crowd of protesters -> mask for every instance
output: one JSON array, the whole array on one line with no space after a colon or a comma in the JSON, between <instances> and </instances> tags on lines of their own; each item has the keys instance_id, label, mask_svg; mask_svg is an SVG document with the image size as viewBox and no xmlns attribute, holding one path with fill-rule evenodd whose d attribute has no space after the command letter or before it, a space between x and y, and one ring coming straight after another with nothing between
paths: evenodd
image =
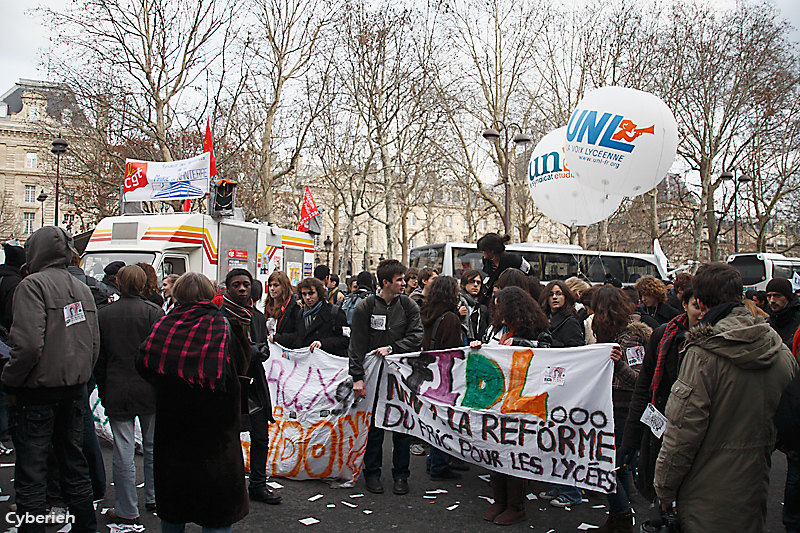
<instances>
[{"instance_id":1,"label":"crowd of protesters","mask_svg":"<svg viewBox=\"0 0 800 533\"><path fill-rule=\"evenodd\" d=\"M103 497L106 482L88 397L96 385L113 433L112 471L116 505L105 515L110 523L133 525L141 522L134 460L136 419L141 427L145 510L157 512L164 532L183 532L186 523L196 523L206 531L227 531L248 513L250 501L276 505L282 498L267 486L266 465L272 405L263 365L269 355L268 342L347 358L355 395L365 397L364 357L487 345L566 348L609 342L613 364L612 393L617 471L614 492L607 494L609 513L600 533L634 532L631 498L634 490L667 513L676 511L683 532L764 531L771 459L776 446L776 416L786 415L786 395L795 385L800 347L800 303L789 279L772 278L763 293L744 293L738 270L719 262L701 266L694 276L680 273L670 285L654 276L640 277L631 289L612 279L596 287L577 277L541 284L524 257L504 251L507 239L488 233L477 242L484 259L481 270L466 269L458 280L430 268L407 268L395 259L382 260L374 274L364 271L343 283L323 264L295 287L279 269L270 274L265 288L247 269L231 269L221 287L201 274L167 275L160 285L152 265L110 262L101 283L83 272L68 232L48 226L32 234L23 248L5 244L5 264L0 267L0 348L6 347L0 398L0 454L16 453L16 512L43 515L60 502L75 516L74 532L98 531L93 501ZM392 432L392 493L409 493L410 454L427 454L427 471L433 480L458 480L469 465L404 433ZM526 521L527 479L491 472L493 501L482 517L500 526ZM782 436L777 445L788 459L782 519L788 533L800 532L800 441ZM367 438L363 474L369 492L384 493L381 472L385 431L372 425ZM571 485L554 485L538 494L558 508L582 503L582 489ZM250 476L246 481L239 431L250 431ZM20 531L45 531L45 523L21 524ZM650 422L655 416L665 420L663 434Z\"/></svg>"}]
</instances>

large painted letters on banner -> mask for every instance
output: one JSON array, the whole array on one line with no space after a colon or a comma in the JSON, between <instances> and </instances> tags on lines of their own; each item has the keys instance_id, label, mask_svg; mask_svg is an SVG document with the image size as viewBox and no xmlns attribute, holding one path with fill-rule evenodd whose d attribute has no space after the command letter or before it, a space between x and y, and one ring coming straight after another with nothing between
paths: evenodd
<instances>
[{"instance_id":1,"label":"large painted letters on banner","mask_svg":"<svg viewBox=\"0 0 800 533\"><path fill-rule=\"evenodd\" d=\"M377 384L379 362L375 356L368 356L364 362L367 397L359 400L352 391L352 380L348 372L348 359L331 355L319 349L310 352L307 348L296 350L288 350L270 343L270 359L264 363L276 423L270 425L267 475L287 477L293 479L334 479L343 483L355 481L361 471Z\"/></svg>"},{"instance_id":2,"label":"large painted letters on banner","mask_svg":"<svg viewBox=\"0 0 800 533\"><path fill-rule=\"evenodd\" d=\"M485 346L477 350L468 348L387 356L375 410L375 422L378 427L417 436L457 458L509 475L574 486L602 492L613 492L615 488L615 461L614 424L611 391L613 364L610 358L612 344L598 344L581 348L551 349Z\"/></svg>"},{"instance_id":3,"label":"large painted letters on banner","mask_svg":"<svg viewBox=\"0 0 800 533\"><path fill-rule=\"evenodd\" d=\"M123 187L125 202L130 202L198 198L202 197L209 192L210 174L210 153L206 153L193 158L170 162L152 162L126 159Z\"/></svg>"}]
</instances>

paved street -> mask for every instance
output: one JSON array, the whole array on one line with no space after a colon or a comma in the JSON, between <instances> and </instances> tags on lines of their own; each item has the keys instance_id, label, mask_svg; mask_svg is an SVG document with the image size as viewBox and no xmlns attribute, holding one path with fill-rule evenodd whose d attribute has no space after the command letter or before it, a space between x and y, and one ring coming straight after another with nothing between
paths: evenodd
<instances>
[{"instance_id":1,"label":"paved street","mask_svg":"<svg viewBox=\"0 0 800 533\"><path fill-rule=\"evenodd\" d=\"M601 494L587 493L585 502L568 510L555 508L540 499L527 502L528 518L526 522L504 529L482 520L481 515L488 504L481 496L491 496L491 487L478 476L486 474L485 470L473 467L459 482L433 482L425 472L425 457L412 456L410 485L411 492L403 497L391 494L391 475L384 470L383 480L387 493L376 495L367 492L363 480L359 480L354 489L331 489L325 483L317 481L300 482L273 478L284 487L278 491L283 497L283 504L275 507L251 501L250 515L233 527L234 532L287 531L332 531L359 532L396 530L401 531L434 531L439 532L533 530L543 533L574 531L583 523L598 525L605 520L605 499ZM783 529L780 519L783 484L785 480L786 464L784 455L778 451L774 455L767 525L767 532L780 533ZM7 513L8 504L13 502L13 467L1 467L0 472L0 488L3 495L11 494L11 500L0 503L3 516ZM148 531L159 531L158 519L152 514L143 512L142 521ZM111 446L101 442L110 484L111 480ZM636 495L634 502L637 519L646 516L646 502ZM109 486L105 500L99 505L98 510L114 506L114 486ZM106 519L98 513L99 532L108 532ZM545 484L533 482L528 493L537 493L545 488ZM384 465L391 465L389 449L392 440L387 438ZM316 518L320 522L308 527L298 521L309 517ZM431 498L425 498L426 491L445 490ZM141 480L141 457L137 455L139 483ZM324 496L312 502L307 500L318 494ZM200 531L198 526L190 526L187 531ZM13 454L10 459L3 458L4 465L13 461ZM142 497L140 488L140 508L143 508ZM452 511L446 509L456 505Z\"/></svg>"}]
</instances>

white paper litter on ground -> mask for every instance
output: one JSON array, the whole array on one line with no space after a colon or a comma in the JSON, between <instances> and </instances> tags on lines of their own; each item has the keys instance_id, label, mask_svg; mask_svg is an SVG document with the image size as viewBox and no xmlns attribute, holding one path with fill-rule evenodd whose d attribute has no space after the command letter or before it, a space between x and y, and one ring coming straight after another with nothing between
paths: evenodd
<instances>
[{"instance_id":1,"label":"white paper litter on ground","mask_svg":"<svg viewBox=\"0 0 800 533\"><path fill-rule=\"evenodd\" d=\"M145 485L145 483L143 482L141 483L136 485L137 488L143 488Z\"/></svg>"},{"instance_id":2,"label":"white paper litter on ground","mask_svg":"<svg viewBox=\"0 0 800 533\"><path fill-rule=\"evenodd\" d=\"M145 530L145 526L140 524L131 525L115 524L107 524L107 525L112 533L139 533Z\"/></svg>"},{"instance_id":3,"label":"white paper litter on ground","mask_svg":"<svg viewBox=\"0 0 800 533\"><path fill-rule=\"evenodd\" d=\"M0 467L14 467L15 465L15 463L0 463Z\"/></svg>"},{"instance_id":4,"label":"white paper litter on ground","mask_svg":"<svg viewBox=\"0 0 800 533\"><path fill-rule=\"evenodd\" d=\"M309 498L308 497L308 501L313 502L323 498L323 494L318 494Z\"/></svg>"},{"instance_id":5,"label":"white paper litter on ground","mask_svg":"<svg viewBox=\"0 0 800 533\"><path fill-rule=\"evenodd\" d=\"M331 503L330 503L326 505L328 506L326 507L331 508L335 508L335 504Z\"/></svg>"},{"instance_id":6,"label":"white paper litter on ground","mask_svg":"<svg viewBox=\"0 0 800 533\"><path fill-rule=\"evenodd\" d=\"M554 533L555 531L555 529L551 529L546 533Z\"/></svg>"},{"instance_id":7,"label":"white paper litter on ground","mask_svg":"<svg viewBox=\"0 0 800 533\"><path fill-rule=\"evenodd\" d=\"M444 494L448 493L448 491L444 489L442 489L438 488L440 489L430 490L426 491L426 494Z\"/></svg>"},{"instance_id":8,"label":"white paper litter on ground","mask_svg":"<svg viewBox=\"0 0 800 533\"><path fill-rule=\"evenodd\" d=\"M345 501L341 501L342 504L347 506L351 508L356 508L357 506L357 505L350 502Z\"/></svg>"},{"instance_id":9,"label":"white paper litter on ground","mask_svg":"<svg viewBox=\"0 0 800 533\"><path fill-rule=\"evenodd\" d=\"M359 498L364 497L364 494L358 493L360 494L352 494L351 493L350 498Z\"/></svg>"},{"instance_id":10,"label":"white paper litter on ground","mask_svg":"<svg viewBox=\"0 0 800 533\"><path fill-rule=\"evenodd\" d=\"M111 508L102 508L101 511L101 515L105 515L109 510Z\"/></svg>"},{"instance_id":11,"label":"white paper litter on ground","mask_svg":"<svg viewBox=\"0 0 800 533\"><path fill-rule=\"evenodd\" d=\"M536 495L534 493L530 493L526 495L526 496L529 501L538 499Z\"/></svg>"},{"instance_id":12,"label":"white paper litter on ground","mask_svg":"<svg viewBox=\"0 0 800 533\"><path fill-rule=\"evenodd\" d=\"M266 483L266 485L273 489L282 489L283 487L284 486L279 483L275 482L270 482Z\"/></svg>"},{"instance_id":13,"label":"white paper litter on ground","mask_svg":"<svg viewBox=\"0 0 800 533\"><path fill-rule=\"evenodd\" d=\"M9 500L10 499L10 495L3 495L1 496L0 497L0 502L5 502Z\"/></svg>"},{"instance_id":14,"label":"white paper litter on ground","mask_svg":"<svg viewBox=\"0 0 800 533\"><path fill-rule=\"evenodd\" d=\"M582 501L582 503L587 503L589 500L585 498L583 498Z\"/></svg>"},{"instance_id":15,"label":"white paper litter on ground","mask_svg":"<svg viewBox=\"0 0 800 533\"><path fill-rule=\"evenodd\" d=\"M593 505L592 508L595 509L600 509L605 508L605 505L601 504L597 504L599 505Z\"/></svg>"},{"instance_id":16,"label":"white paper litter on ground","mask_svg":"<svg viewBox=\"0 0 800 533\"><path fill-rule=\"evenodd\" d=\"M306 517L308 518L300 519L299 522L307 526L315 524L321 522L317 519L312 517Z\"/></svg>"},{"instance_id":17,"label":"white paper litter on ground","mask_svg":"<svg viewBox=\"0 0 800 533\"><path fill-rule=\"evenodd\" d=\"M61 528L58 531L57 529L57 533L67 533L71 530L72 526L72 524L67 524Z\"/></svg>"},{"instance_id":18,"label":"white paper litter on ground","mask_svg":"<svg viewBox=\"0 0 800 533\"><path fill-rule=\"evenodd\" d=\"M458 507L460 506L457 504L455 504L451 506L446 508L448 511L452 511Z\"/></svg>"},{"instance_id":19,"label":"white paper litter on ground","mask_svg":"<svg viewBox=\"0 0 800 533\"><path fill-rule=\"evenodd\" d=\"M485 500L490 503L488 504L492 504L495 502L494 499L487 496L479 496L477 497Z\"/></svg>"},{"instance_id":20,"label":"white paper litter on ground","mask_svg":"<svg viewBox=\"0 0 800 533\"><path fill-rule=\"evenodd\" d=\"M362 511L364 512L363 513L367 515L371 514L374 512L371 510L366 509Z\"/></svg>"},{"instance_id":21,"label":"white paper litter on ground","mask_svg":"<svg viewBox=\"0 0 800 533\"><path fill-rule=\"evenodd\" d=\"M435 499L438 497L434 495L424 495L423 498L428 499Z\"/></svg>"},{"instance_id":22,"label":"white paper litter on ground","mask_svg":"<svg viewBox=\"0 0 800 533\"><path fill-rule=\"evenodd\" d=\"M586 523L582 523L576 528L579 530L584 531L592 529L599 529L599 526L597 526L590 524Z\"/></svg>"},{"instance_id":23,"label":"white paper litter on ground","mask_svg":"<svg viewBox=\"0 0 800 533\"><path fill-rule=\"evenodd\" d=\"M486 474L487 475L481 475L477 477L487 482L488 484L490 481L490 475Z\"/></svg>"}]
</instances>

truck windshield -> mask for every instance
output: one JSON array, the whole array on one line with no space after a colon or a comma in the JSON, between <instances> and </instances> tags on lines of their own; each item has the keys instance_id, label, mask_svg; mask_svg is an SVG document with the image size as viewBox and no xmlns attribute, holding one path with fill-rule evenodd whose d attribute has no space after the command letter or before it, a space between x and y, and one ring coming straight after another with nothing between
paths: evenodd
<instances>
[{"instance_id":1,"label":"truck windshield","mask_svg":"<svg viewBox=\"0 0 800 533\"><path fill-rule=\"evenodd\" d=\"M81 265L86 274L95 278L99 281L102 281L104 274L103 269L109 264L114 261L123 261L127 265L132 265L138 263L144 263L153 264L156 256L154 252L123 252L110 251L106 252L91 252L84 255L81 261Z\"/></svg>"}]
</instances>

